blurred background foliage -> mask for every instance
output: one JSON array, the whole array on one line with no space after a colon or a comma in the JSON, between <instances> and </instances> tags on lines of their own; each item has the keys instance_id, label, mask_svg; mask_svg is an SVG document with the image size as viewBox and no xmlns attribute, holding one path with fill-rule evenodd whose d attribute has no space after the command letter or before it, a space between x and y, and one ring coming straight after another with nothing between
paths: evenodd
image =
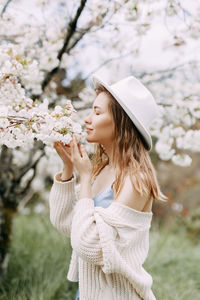
<instances>
[{"instance_id":1,"label":"blurred background foliage","mask_svg":"<svg viewBox=\"0 0 200 300\"><path fill-rule=\"evenodd\" d=\"M70 241L57 232L49 222L48 213L31 214L27 216L19 214L16 217L14 223L13 242L11 248L9 264L6 272L0 281L0 300L70 300L75 299L76 291L78 287L78 283L69 282L66 278L72 249L71 248ZM198 238L194 241L188 233L187 228L193 224L188 218L187 222L188 226L181 226L185 221L185 217L180 214L179 219L180 223L174 224L168 228L158 225L154 219L150 234L150 248L148 257L143 267L153 276L153 291L157 299L170 300L178 299L183 300L193 299L200 300L200 287L199 280L200 276L199 263L200 243Z\"/></svg>"},{"instance_id":2,"label":"blurred background foliage","mask_svg":"<svg viewBox=\"0 0 200 300\"><path fill-rule=\"evenodd\" d=\"M198 155L193 155L193 162L191 166L187 168L179 168L171 163L160 161L152 151L151 156L156 168L161 187L168 197L169 201L165 204L159 203L153 203L153 213L152 226L150 232L150 245L148 257L144 264L144 268L153 276L153 291L157 299L169 300L180 299L178 300L200 299L200 286L199 282L200 274L199 264L200 260L200 209L198 208L200 188L199 186L200 172ZM47 201L36 193L17 215L14 221L13 241L10 254L10 258L7 271L1 280L0 289L0 300L23 300L35 300L39 299L44 300L59 300L74 299L79 284L70 282L66 278L72 250L69 239L64 238L50 223L49 218L49 210ZM46 190L50 190L52 183L52 178L46 177Z\"/></svg>"}]
</instances>

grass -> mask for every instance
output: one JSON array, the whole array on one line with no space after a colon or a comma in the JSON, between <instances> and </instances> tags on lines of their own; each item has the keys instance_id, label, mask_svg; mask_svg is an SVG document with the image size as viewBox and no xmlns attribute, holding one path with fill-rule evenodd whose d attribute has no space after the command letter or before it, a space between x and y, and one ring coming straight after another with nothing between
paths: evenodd
<instances>
[{"instance_id":1,"label":"grass","mask_svg":"<svg viewBox=\"0 0 200 300\"><path fill-rule=\"evenodd\" d=\"M74 296L78 287L78 283L72 283L68 281L66 277L71 253L71 249L69 240L64 238L57 230L53 228L48 219L48 217L40 215L33 216L17 216L14 223L14 231L13 240L7 272L0 285L0 300L46 300L55 299L71 300L75 298Z\"/></svg>"},{"instance_id":2,"label":"grass","mask_svg":"<svg viewBox=\"0 0 200 300\"><path fill-rule=\"evenodd\" d=\"M66 239L53 228L49 221L48 217L44 215L38 215L22 216L18 215L15 219L14 226L13 240L7 272L2 279L0 283L0 300L74 300L78 284L70 282L66 279L71 253L70 239ZM152 227L150 234L150 248L148 257L143 267L153 276L153 291L157 300L200 300L200 243L193 244L188 237L183 229L167 229L160 228L158 232L157 228Z\"/></svg>"},{"instance_id":3,"label":"grass","mask_svg":"<svg viewBox=\"0 0 200 300\"><path fill-rule=\"evenodd\" d=\"M153 291L156 296L156 299L169 300L192 300L190 299L200 300L200 243L193 243L183 229L175 230L172 227L171 230L162 229L159 231L152 231L150 237L150 248L148 257L144 264L144 268L153 276Z\"/></svg>"}]
</instances>

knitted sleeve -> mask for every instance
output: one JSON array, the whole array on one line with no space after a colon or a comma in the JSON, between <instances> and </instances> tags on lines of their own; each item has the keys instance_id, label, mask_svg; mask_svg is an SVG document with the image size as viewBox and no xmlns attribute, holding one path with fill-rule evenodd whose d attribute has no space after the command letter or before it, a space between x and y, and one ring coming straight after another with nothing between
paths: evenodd
<instances>
[{"instance_id":1,"label":"knitted sleeve","mask_svg":"<svg viewBox=\"0 0 200 300\"><path fill-rule=\"evenodd\" d=\"M149 225L145 218L141 219L139 214L140 221L137 217L139 215L136 213L135 218L136 222L134 222L134 214L132 214L132 210L113 203L107 208L94 207L93 199L89 198L82 198L77 203L74 209L74 213L72 222L71 237L71 245L80 258L86 261L100 266L105 273L119 272L127 275L128 269L131 275L130 261L134 265L141 265L144 261L148 252L148 235ZM108 217L107 221L100 212L105 212ZM119 223L117 216L119 213L121 217L121 221Z\"/></svg>"},{"instance_id":2,"label":"knitted sleeve","mask_svg":"<svg viewBox=\"0 0 200 300\"><path fill-rule=\"evenodd\" d=\"M53 226L57 228L61 233L68 237L70 237L71 229L71 225L73 213L73 209L78 199L78 193L76 189L75 190L76 179L74 174L74 178L67 182L62 182L57 180L56 177L58 174L56 174L54 178L54 182L51 189L49 197L50 216L50 220Z\"/></svg>"}]
</instances>

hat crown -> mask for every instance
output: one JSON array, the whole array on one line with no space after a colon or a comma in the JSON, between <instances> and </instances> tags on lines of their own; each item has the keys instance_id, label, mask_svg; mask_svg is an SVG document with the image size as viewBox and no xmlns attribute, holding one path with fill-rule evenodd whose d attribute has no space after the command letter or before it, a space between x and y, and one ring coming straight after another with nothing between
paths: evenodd
<instances>
[{"instance_id":1,"label":"hat crown","mask_svg":"<svg viewBox=\"0 0 200 300\"><path fill-rule=\"evenodd\" d=\"M154 98L148 89L138 80L134 77L133 76L129 76L115 83L110 86L112 88L113 92L117 94L120 99L123 99L124 104L128 107L131 112L137 117L137 119L141 121L145 127L149 128L150 124L152 123L153 119L157 117L158 114L157 105L154 99Z\"/></svg>"}]
</instances>

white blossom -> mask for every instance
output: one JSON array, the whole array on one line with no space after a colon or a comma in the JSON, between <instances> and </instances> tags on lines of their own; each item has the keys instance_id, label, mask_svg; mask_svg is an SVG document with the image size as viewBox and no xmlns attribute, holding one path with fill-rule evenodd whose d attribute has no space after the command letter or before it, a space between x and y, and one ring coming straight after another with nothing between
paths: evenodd
<instances>
[{"instance_id":1,"label":"white blossom","mask_svg":"<svg viewBox=\"0 0 200 300\"><path fill-rule=\"evenodd\" d=\"M0 21L0 33L3 38L0 44L0 145L4 144L12 148L20 147L27 149L32 146L35 140L40 140L51 148L54 141L61 141L66 144L70 143L72 134L75 134L79 141L85 142L86 135L83 131L85 112L80 111L78 115L70 100L56 94L57 83L52 80L48 86L49 92L43 92L41 85L47 73L57 66L67 69L69 84L71 79L69 72L73 72L73 79L78 72L74 68L75 64L79 65L83 60L87 62L85 55L88 49L84 52L84 48L75 48L70 53L64 53L60 63L58 59L58 53L63 46L63 42L66 35L66 20L63 13L57 15L57 5L56 1L46 0L42 1L38 0L37 5L45 10L45 15L49 6L54 5L54 18L46 18L45 23L32 25L31 20L24 24L16 22L17 14L9 13L9 9L3 15ZM200 96L199 80L195 81L193 75L198 67L191 65L191 72L185 76L185 72L180 72L178 76L166 76L165 80L158 80L160 75L152 72L146 79L155 96L156 101L160 102L159 111L159 116L150 127L150 134L156 138L155 149L161 159L176 162L180 160L176 155L187 150L195 152L200 152L200 136L198 124L200 116L199 94ZM151 1L152 5L148 5L147 1L139 1L135 2L118 0L113 2L104 1L100 3L93 1L89 6L79 24L80 28L92 28L90 35L90 46L96 39L102 47L103 51L98 47L101 64L113 50L116 55L123 53L123 45L137 57L141 40L141 36L147 33L155 16L163 17L167 11L168 18L180 12L180 7L175 3L166 9L163 1ZM192 25L187 27L186 22L182 22L178 37L170 40L165 46L172 47L173 43L190 42L191 38L196 38L199 31L199 14L197 9L193 15L194 21ZM82 101L73 103L80 107L93 101L95 97L95 91L88 85L78 94ZM125 62L120 68L120 72L116 71L110 63L108 68L116 80L128 69ZM97 30L106 21L102 16L107 14L108 21L105 30ZM120 18L123 22L123 27L118 26L119 15L117 11L120 7ZM39 102L31 100L32 95L41 96ZM128 62L130 69L134 70L133 59ZM52 110L49 109L49 103L56 103L56 107ZM76 9L68 2L68 6L71 10ZM85 145L90 149L90 145Z\"/></svg>"},{"instance_id":2,"label":"white blossom","mask_svg":"<svg viewBox=\"0 0 200 300\"><path fill-rule=\"evenodd\" d=\"M0 118L0 130L2 128L3 129L7 128L10 124L10 122L5 118Z\"/></svg>"},{"instance_id":3,"label":"white blossom","mask_svg":"<svg viewBox=\"0 0 200 300\"><path fill-rule=\"evenodd\" d=\"M34 208L34 212L38 214L39 214L45 211L46 210L45 205L41 203L37 203Z\"/></svg>"},{"instance_id":4,"label":"white blossom","mask_svg":"<svg viewBox=\"0 0 200 300\"><path fill-rule=\"evenodd\" d=\"M183 167L187 167L191 165L192 161L191 157L189 155L185 154L177 154L172 157L172 162L176 165Z\"/></svg>"},{"instance_id":5,"label":"white blossom","mask_svg":"<svg viewBox=\"0 0 200 300\"><path fill-rule=\"evenodd\" d=\"M179 212L182 212L183 208L183 205L180 203L174 202L174 204L173 202L171 206L172 210Z\"/></svg>"}]
</instances>

